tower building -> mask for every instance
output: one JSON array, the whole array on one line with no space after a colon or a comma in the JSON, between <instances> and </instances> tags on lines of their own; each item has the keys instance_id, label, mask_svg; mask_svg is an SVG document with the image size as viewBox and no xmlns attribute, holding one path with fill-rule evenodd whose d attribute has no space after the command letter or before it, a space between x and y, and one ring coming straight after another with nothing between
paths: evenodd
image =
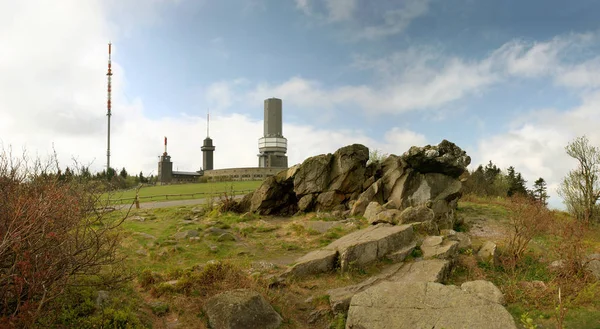
<instances>
[{"instance_id":1,"label":"tower building","mask_svg":"<svg viewBox=\"0 0 600 329\"><path fill-rule=\"evenodd\" d=\"M264 168L274 167L275 168L287 168L288 164L288 160L286 155L287 149L287 139L283 137L282 130L282 99L270 98L264 101L264 136L260 138L258 142L259 146L259 152L258 156L259 160L259 167Z\"/></svg>"},{"instance_id":2,"label":"tower building","mask_svg":"<svg viewBox=\"0 0 600 329\"><path fill-rule=\"evenodd\" d=\"M170 183L172 179L173 173L173 164L170 157L167 152L167 137L164 137L164 153L160 156L160 160L158 164L158 181L163 184Z\"/></svg>"},{"instance_id":3,"label":"tower building","mask_svg":"<svg viewBox=\"0 0 600 329\"><path fill-rule=\"evenodd\" d=\"M207 113L207 136L204 140L203 143L203 147L202 145L201 150L203 154L203 170L212 170L214 169L213 164L213 153L215 149L215 147L212 140L209 136L209 113Z\"/></svg>"}]
</instances>

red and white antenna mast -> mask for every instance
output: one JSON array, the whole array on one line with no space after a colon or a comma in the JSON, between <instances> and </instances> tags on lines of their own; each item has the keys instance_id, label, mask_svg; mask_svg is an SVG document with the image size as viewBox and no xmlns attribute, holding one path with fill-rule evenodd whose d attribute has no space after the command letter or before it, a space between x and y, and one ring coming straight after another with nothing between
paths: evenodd
<instances>
[{"instance_id":1,"label":"red and white antenna mast","mask_svg":"<svg viewBox=\"0 0 600 329\"><path fill-rule=\"evenodd\" d=\"M112 75L111 62L111 44L109 41L108 48L108 67L107 78L108 82L107 89L107 112L108 124L107 147L107 174L110 167L110 129L111 107L111 79Z\"/></svg>"}]
</instances>

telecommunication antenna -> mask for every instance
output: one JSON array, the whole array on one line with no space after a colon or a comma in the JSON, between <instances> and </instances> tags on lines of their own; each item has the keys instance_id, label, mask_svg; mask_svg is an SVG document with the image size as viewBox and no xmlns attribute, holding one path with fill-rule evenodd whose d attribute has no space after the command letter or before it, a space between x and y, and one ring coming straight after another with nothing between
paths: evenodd
<instances>
[{"instance_id":1,"label":"telecommunication antenna","mask_svg":"<svg viewBox=\"0 0 600 329\"><path fill-rule=\"evenodd\" d=\"M111 108L111 79L112 75L111 62L111 44L109 41L108 48L108 67L107 78L108 82L107 87L107 117L108 121L107 140L107 174L110 167L110 130Z\"/></svg>"}]
</instances>

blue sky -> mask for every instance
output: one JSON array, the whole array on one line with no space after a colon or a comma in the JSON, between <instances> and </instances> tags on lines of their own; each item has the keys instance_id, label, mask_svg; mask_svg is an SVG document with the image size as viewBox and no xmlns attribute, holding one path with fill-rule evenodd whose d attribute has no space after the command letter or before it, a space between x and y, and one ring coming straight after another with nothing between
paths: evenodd
<instances>
[{"instance_id":1,"label":"blue sky","mask_svg":"<svg viewBox=\"0 0 600 329\"><path fill-rule=\"evenodd\" d=\"M25 0L18 2L0 1L0 63L0 125L3 147L25 148L38 154L48 154L54 148L63 163L75 159L101 170L105 157L106 41L113 40L114 90L112 164L133 171L155 172L157 156L162 152L162 136L169 136L169 150L179 170L197 170L201 162L200 146L205 134L207 108L212 112L211 136L216 144L215 167L256 166L257 141L262 131L262 100L271 96L284 99L284 135L288 138L290 163L356 142L390 153L401 154L412 145L438 144L443 138L454 142L469 152L475 165L492 160L503 168L513 164L531 182L541 176L548 180L554 206L561 206L555 190L561 179L574 165L564 152L564 146L575 137L586 133L592 142L600 146L600 64L597 14L600 3L590 0L562 1L418 0L378 1L356 0L194 0L65 0L51 5L43 0Z\"/></svg>"}]
</instances>

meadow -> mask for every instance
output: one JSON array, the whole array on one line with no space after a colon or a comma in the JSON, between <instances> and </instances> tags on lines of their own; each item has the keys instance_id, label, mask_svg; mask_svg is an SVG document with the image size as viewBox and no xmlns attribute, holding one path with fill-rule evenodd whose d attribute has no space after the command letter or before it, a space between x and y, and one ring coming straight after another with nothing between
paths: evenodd
<instances>
[{"instance_id":1,"label":"meadow","mask_svg":"<svg viewBox=\"0 0 600 329\"><path fill-rule=\"evenodd\" d=\"M156 186L145 186L139 189L139 201L142 202L193 199L212 197L217 197L226 193L229 195L235 194L236 195L248 193L260 186L263 181L255 181L217 182L186 184L158 185ZM103 195L102 200L109 198L111 204L124 204L131 203L136 195L136 189L131 189L127 190L120 190L109 193Z\"/></svg>"}]
</instances>

